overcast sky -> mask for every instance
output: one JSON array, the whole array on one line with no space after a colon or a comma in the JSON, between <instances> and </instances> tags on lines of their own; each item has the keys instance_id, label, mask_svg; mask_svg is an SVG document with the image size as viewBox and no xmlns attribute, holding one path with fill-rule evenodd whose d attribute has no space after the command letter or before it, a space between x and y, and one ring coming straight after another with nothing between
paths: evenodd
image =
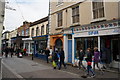
<instances>
[{"instance_id":1,"label":"overcast sky","mask_svg":"<svg viewBox=\"0 0 120 80\"><path fill-rule=\"evenodd\" d=\"M33 22L47 16L48 14L49 4L49 0L5 0L9 2L9 3L5 5L8 7L13 7L11 8L16 9L16 11L7 9L5 11L5 20L4 22L5 30L9 30L10 31L15 29L21 26L25 20L29 22Z\"/></svg>"}]
</instances>

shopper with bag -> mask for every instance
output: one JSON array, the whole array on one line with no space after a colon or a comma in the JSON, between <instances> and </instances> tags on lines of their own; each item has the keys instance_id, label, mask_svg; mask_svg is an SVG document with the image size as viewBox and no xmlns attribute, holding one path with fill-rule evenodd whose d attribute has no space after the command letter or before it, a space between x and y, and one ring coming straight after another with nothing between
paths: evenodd
<instances>
[{"instance_id":1,"label":"shopper with bag","mask_svg":"<svg viewBox=\"0 0 120 80\"><path fill-rule=\"evenodd\" d=\"M52 56L52 61L53 69L56 69L58 60L57 54L53 49Z\"/></svg>"}]
</instances>

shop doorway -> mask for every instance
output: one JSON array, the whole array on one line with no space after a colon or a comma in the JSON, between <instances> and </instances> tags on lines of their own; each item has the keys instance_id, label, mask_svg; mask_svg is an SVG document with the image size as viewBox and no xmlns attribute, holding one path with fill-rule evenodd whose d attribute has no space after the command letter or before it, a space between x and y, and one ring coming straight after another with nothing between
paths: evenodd
<instances>
[{"instance_id":1,"label":"shop doorway","mask_svg":"<svg viewBox=\"0 0 120 80\"><path fill-rule=\"evenodd\" d=\"M72 40L68 40L68 62L71 63L72 63Z\"/></svg>"},{"instance_id":2,"label":"shop doorway","mask_svg":"<svg viewBox=\"0 0 120 80\"><path fill-rule=\"evenodd\" d=\"M61 39L57 39L55 43L55 50L56 48L59 52L63 47L63 44Z\"/></svg>"},{"instance_id":3,"label":"shop doorway","mask_svg":"<svg viewBox=\"0 0 120 80\"><path fill-rule=\"evenodd\" d=\"M119 52L118 47L119 49L118 44L118 40L117 39L113 39L111 43L112 43L111 46L113 57L114 62L115 61L119 61Z\"/></svg>"}]
</instances>

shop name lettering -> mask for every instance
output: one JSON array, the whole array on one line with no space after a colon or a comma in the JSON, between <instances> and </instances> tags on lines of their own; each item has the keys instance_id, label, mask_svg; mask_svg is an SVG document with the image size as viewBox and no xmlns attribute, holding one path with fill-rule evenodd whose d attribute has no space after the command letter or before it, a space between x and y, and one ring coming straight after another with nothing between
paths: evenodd
<instances>
[{"instance_id":1,"label":"shop name lettering","mask_svg":"<svg viewBox=\"0 0 120 80\"><path fill-rule=\"evenodd\" d=\"M91 31L87 33L89 34L87 35L96 35L100 33L97 31Z\"/></svg>"},{"instance_id":2,"label":"shop name lettering","mask_svg":"<svg viewBox=\"0 0 120 80\"><path fill-rule=\"evenodd\" d=\"M35 37L37 38L33 38L33 40L46 40L48 38L44 37Z\"/></svg>"},{"instance_id":3,"label":"shop name lettering","mask_svg":"<svg viewBox=\"0 0 120 80\"><path fill-rule=\"evenodd\" d=\"M120 30L118 29L116 29L112 32L115 33L120 33Z\"/></svg>"}]
</instances>

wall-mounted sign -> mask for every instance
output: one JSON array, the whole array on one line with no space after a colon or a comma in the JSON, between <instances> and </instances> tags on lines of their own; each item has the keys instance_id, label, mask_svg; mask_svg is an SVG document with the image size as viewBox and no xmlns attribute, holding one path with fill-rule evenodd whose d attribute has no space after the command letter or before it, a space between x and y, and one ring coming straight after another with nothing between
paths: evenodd
<instances>
[{"instance_id":1,"label":"wall-mounted sign","mask_svg":"<svg viewBox=\"0 0 120 80\"><path fill-rule=\"evenodd\" d=\"M100 33L97 31L91 31L87 33L89 34L87 35L96 35Z\"/></svg>"},{"instance_id":2,"label":"wall-mounted sign","mask_svg":"<svg viewBox=\"0 0 120 80\"><path fill-rule=\"evenodd\" d=\"M36 36L38 37L34 37L31 39L36 40L47 40L48 38L48 36Z\"/></svg>"}]
</instances>

